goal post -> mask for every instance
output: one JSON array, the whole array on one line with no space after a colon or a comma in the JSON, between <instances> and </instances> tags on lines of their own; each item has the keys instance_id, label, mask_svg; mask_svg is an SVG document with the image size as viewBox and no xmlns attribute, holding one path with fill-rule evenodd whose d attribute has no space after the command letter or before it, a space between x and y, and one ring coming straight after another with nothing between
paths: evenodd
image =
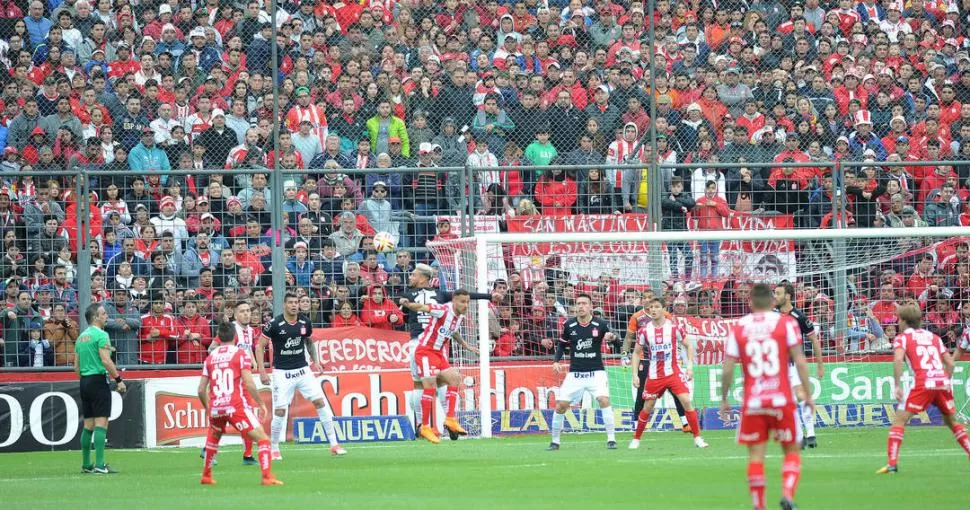
<instances>
[{"instance_id":1,"label":"goal post","mask_svg":"<svg viewBox=\"0 0 970 510\"><path fill-rule=\"evenodd\" d=\"M752 283L789 281L795 287L795 303L813 319L828 369L821 379L812 371L812 389L820 404L819 421L829 426L880 425L879 420L861 417L886 412L892 402L891 339L897 328L892 313L896 303L915 298L924 310L924 322L952 347L964 323L970 324L970 310L955 310L960 301L970 299L970 260L959 247L970 239L970 229L962 227L901 228L826 230L762 229L673 232L529 232L480 234L474 237L428 243L438 262L439 280L449 291L458 288L490 293L498 280L512 287L502 299L474 302L465 334L477 336L480 356L456 350L455 361L467 384L462 405L473 435L489 438L509 411L533 405L539 410L549 410L557 381L549 369L551 348L541 340L557 339L552 316L568 316L576 292L591 293L597 313L603 313L622 340L631 306L629 298L649 289L665 299L675 319L686 329L697 351L693 392L697 408L716 408L726 327L746 311L746 291ZM613 405L621 414L618 424L629 423L633 397L629 369L619 366L619 345L610 345L607 354ZM536 380L526 400L493 379L498 370L507 378L512 364ZM966 422L970 364L959 363L953 379L957 406ZM700 264L708 264L707 273L701 274Z\"/></svg>"}]
</instances>

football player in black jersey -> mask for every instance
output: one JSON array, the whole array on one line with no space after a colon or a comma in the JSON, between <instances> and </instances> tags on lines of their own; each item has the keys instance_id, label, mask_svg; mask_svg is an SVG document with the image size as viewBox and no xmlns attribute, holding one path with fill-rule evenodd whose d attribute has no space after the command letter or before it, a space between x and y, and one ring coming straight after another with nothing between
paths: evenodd
<instances>
[{"instance_id":1,"label":"football player in black jersey","mask_svg":"<svg viewBox=\"0 0 970 510\"><path fill-rule=\"evenodd\" d=\"M562 332L556 347L553 369L558 374L563 372L563 367L560 363L568 347L570 354L570 362L567 374L557 393L556 407L552 423L552 438L548 450L558 450L566 413L572 404L580 401L587 391L599 402L607 437L607 449L616 449L615 428L615 417L610 403L608 379L602 360L602 343L616 340L616 335L611 332L607 321L592 314L593 309L591 295L581 293L576 296L577 317L567 320L563 326Z\"/></svg>"},{"instance_id":2,"label":"football player in black jersey","mask_svg":"<svg viewBox=\"0 0 970 510\"><path fill-rule=\"evenodd\" d=\"M334 416L327 402L321 387L313 373L322 371L312 339L312 324L307 317L299 313L299 299L294 292L286 292L284 299L284 311L264 325L256 353L256 366L262 385L270 384L270 377L266 372L263 353L267 343L271 343L273 350L272 395L274 414L271 425L272 460L282 460L279 445L286 423L287 410L292 401L295 391L299 391L305 399L315 405L320 420L331 446L331 454L336 455L346 455L347 451L338 444L333 420ZM308 366L306 359L307 352L313 363Z\"/></svg>"},{"instance_id":3,"label":"football player in black jersey","mask_svg":"<svg viewBox=\"0 0 970 510\"><path fill-rule=\"evenodd\" d=\"M816 357L816 376L820 381L824 376L821 343L812 323L807 317L804 312L794 307L795 289L789 282L782 282L774 288L774 298L777 311L788 314L797 320L802 337L810 340L810 348L805 346L805 357L813 355ZM817 441L815 435L815 414L812 408L806 404L806 391L812 391L806 389L796 370L789 370L791 385L798 401L799 413L795 413L804 427L804 433L801 427L796 427L803 448L817 448Z\"/></svg>"}]
</instances>

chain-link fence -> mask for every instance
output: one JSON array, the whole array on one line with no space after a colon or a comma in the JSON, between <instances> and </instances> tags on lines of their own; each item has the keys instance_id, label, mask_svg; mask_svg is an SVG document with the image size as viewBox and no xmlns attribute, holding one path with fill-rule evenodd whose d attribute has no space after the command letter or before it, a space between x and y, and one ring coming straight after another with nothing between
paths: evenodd
<instances>
[{"instance_id":1,"label":"chain-link fence","mask_svg":"<svg viewBox=\"0 0 970 510\"><path fill-rule=\"evenodd\" d=\"M65 365L71 360L68 339L77 334L78 310L91 300L108 302L121 364L197 363L211 334L205 326L246 301L255 324L272 312L287 284L306 294L303 306L323 326L349 301L353 314L366 314L358 300L376 282L391 297L406 285L405 270L417 261L432 261L425 242L482 231L864 228L969 224L970 64L960 32L967 14L961 5L938 9L941 34L917 34L921 13L888 7L859 32L837 6L720 3L695 10L672 2L444 2L205 1L112 2L11 0L0 9L0 137L5 147L0 169L7 309L3 337L5 366ZM652 246L665 257L665 279L679 283L717 279L726 265L713 245ZM854 247L811 245L792 249L801 267L824 272L827 261ZM170 316L178 336L142 324L154 306ZM376 232L385 232L402 252L370 253ZM824 286L832 295L853 288L851 273ZM858 18L874 16L860 6Z\"/></svg>"}]
</instances>

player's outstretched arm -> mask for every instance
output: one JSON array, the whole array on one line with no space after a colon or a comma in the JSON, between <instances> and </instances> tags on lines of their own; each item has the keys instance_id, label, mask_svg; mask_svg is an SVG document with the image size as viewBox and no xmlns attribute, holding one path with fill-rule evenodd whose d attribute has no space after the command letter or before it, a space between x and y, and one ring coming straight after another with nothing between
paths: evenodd
<instances>
[{"instance_id":1,"label":"player's outstretched arm","mask_svg":"<svg viewBox=\"0 0 970 510\"><path fill-rule=\"evenodd\" d=\"M642 357L642 348L638 343L634 348L631 365L637 369L633 374L632 380L632 384L634 388L639 388L639 367Z\"/></svg>"},{"instance_id":2,"label":"player's outstretched arm","mask_svg":"<svg viewBox=\"0 0 970 510\"><path fill-rule=\"evenodd\" d=\"M894 352L893 368L895 393L896 400L902 403L903 395L903 391L901 381L905 360L905 350L901 348L897 347Z\"/></svg>"},{"instance_id":3,"label":"player's outstretched arm","mask_svg":"<svg viewBox=\"0 0 970 510\"><path fill-rule=\"evenodd\" d=\"M428 305L419 303L411 302L404 298L403 298L398 302L402 308L412 312L426 313L430 312L431 309Z\"/></svg>"},{"instance_id":4,"label":"player's outstretched arm","mask_svg":"<svg viewBox=\"0 0 970 510\"><path fill-rule=\"evenodd\" d=\"M942 360L944 365L944 369L947 377L952 377L955 367L955 363L953 358L949 353L944 350L942 356Z\"/></svg>"},{"instance_id":5,"label":"player's outstretched arm","mask_svg":"<svg viewBox=\"0 0 970 510\"><path fill-rule=\"evenodd\" d=\"M199 399L204 409L208 409L209 405L208 397L208 393L209 379L205 376L201 376L197 392Z\"/></svg>"},{"instance_id":6,"label":"player's outstretched arm","mask_svg":"<svg viewBox=\"0 0 970 510\"><path fill-rule=\"evenodd\" d=\"M822 348L821 341L818 334L813 332L809 334L809 341L812 343L816 366L816 375L820 380L824 375L824 368ZM809 379L801 379L807 382Z\"/></svg>"},{"instance_id":7,"label":"player's outstretched arm","mask_svg":"<svg viewBox=\"0 0 970 510\"><path fill-rule=\"evenodd\" d=\"M455 342L459 343L463 348L472 352L476 354L480 354L480 350L475 346L465 341L461 334L457 332L453 332L452 338Z\"/></svg>"},{"instance_id":8,"label":"player's outstretched arm","mask_svg":"<svg viewBox=\"0 0 970 510\"><path fill-rule=\"evenodd\" d=\"M266 372L266 368L264 364L264 351L269 342L269 338L265 335L261 335L258 342L258 348L256 349L255 356L256 369L259 375L262 384L269 384L269 378Z\"/></svg>"},{"instance_id":9,"label":"player's outstretched arm","mask_svg":"<svg viewBox=\"0 0 970 510\"><path fill-rule=\"evenodd\" d=\"M803 352L802 351L800 342L797 344L789 348L789 352L792 359L794 361L797 372L802 381L809 381L807 362ZM814 414L815 405L810 391L806 391L804 403Z\"/></svg>"}]
</instances>

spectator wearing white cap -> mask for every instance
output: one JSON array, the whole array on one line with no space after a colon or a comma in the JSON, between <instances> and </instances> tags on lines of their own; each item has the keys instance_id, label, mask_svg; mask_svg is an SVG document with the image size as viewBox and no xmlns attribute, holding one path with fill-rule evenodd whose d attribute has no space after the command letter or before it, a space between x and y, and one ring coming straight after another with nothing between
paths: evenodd
<instances>
[{"instance_id":1,"label":"spectator wearing white cap","mask_svg":"<svg viewBox=\"0 0 970 510\"><path fill-rule=\"evenodd\" d=\"M861 110L856 113L855 119L855 131L849 137L849 147L851 152L858 155L863 153L868 149L872 149L876 155L876 160L881 161L885 160L887 153L880 139L872 132L873 126L871 119L871 113L867 110Z\"/></svg>"},{"instance_id":2,"label":"spectator wearing white cap","mask_svg":"<svg viewBox=\"0 0 970 510\"><path fill-rule=\"evenodd\" d=\"M166 196L160 200L160 211L158 215L151 218L150 221L155 227L156 231L159 236L166 232L171 232L175 241L175 248L181 251L184 246L184 241L189 238L185 220L177 216L176 211L176 203L174 197Z\"/></svg>"}]
</instances>

